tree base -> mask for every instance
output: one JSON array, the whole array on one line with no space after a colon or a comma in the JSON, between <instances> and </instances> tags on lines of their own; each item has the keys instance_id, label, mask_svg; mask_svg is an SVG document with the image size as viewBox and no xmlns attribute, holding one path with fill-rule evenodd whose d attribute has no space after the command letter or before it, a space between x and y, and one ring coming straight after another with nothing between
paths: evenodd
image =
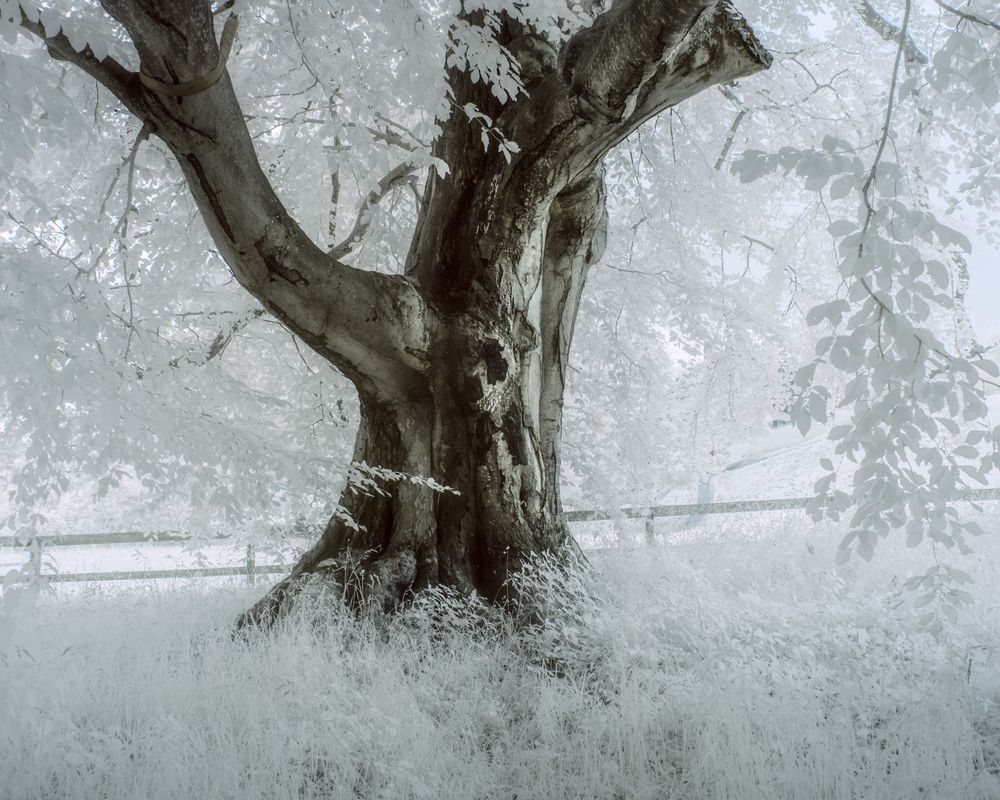
<instances>
[{"instance_id":1,"label":"tree base","mask_svg":"<svg viewBox=\"0 0 1000 800\"><path fill-rule=\"evenodd\" d=\"M399 550L378 556L371 553L369 559L359 559L348 554L339 559L324 559L307 570L305 562L312 552L307 553L288 576L279 582L265 595L236 619L235 629L238 634L252 629L267 631L282 618L293 612L305 594L313 603L319 595L359 613L393 613L408 605L422 590L434 586L446 586L467 596L474 596L506 611L520 624L537 624L547 617L546 604L538 590L525 576L535 564L533 559L519 562L517 568L511 570L497 595L488 599L478 592L440 582L429 582L419 586L413 581L417 571L417 555L412 551ZM546 569L570 570L589 567L589 561L573 539L568 537L564 547L557 551L547 551L536 554L538 559L546 562Z\"/></svg>"},{"instance_id":2,"label":"tree base","mask_svg":"<svg viewBox=\"0 0 1000 800\"><path fill-rule=\"evenodd\" d=\"M416 555L411 551L399 551L366 560L352 557L349 553L338 559L323 559L308 569L303 562L310 553L303 557L289 576L279 582L255 604L237 618L235 625L237 631L252 628L267 630L295 607L297 598L309 588L318 586L331 597L358 611L376 609L389 614L406 601L408 595L412 595L416 570Z\"/></svg>"}]
</instances>

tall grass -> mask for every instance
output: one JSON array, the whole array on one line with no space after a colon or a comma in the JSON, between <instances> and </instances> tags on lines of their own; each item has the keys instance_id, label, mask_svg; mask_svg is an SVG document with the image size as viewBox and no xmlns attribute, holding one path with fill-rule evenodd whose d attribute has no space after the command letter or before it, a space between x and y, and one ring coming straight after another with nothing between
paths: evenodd
<instances>
[{"instance_id":1,"label":"tall grass","mask_svg":"<svg viewBox=\"0 0 1000 800\"><path fill-rule=\"evenodd\" d=\"M825 544L808 551L799 535L765 542L626 549L595 555L592 575L565 575L539 568L537 587L550 612L545 626L517 630L506 618L443 593L426 597L395 619L358 618L321 603L290 618L271 635L233 642L227 625L252 597L247 590L55 597L0 618L0 798L46 798L579 798L790 798L975 800L1000 797L1000 655L995 562L977 562L981 600L938 640L917 628L892 579L910 556L891 552L876 566L835 569Z\"/></svg>"}]
</instances>

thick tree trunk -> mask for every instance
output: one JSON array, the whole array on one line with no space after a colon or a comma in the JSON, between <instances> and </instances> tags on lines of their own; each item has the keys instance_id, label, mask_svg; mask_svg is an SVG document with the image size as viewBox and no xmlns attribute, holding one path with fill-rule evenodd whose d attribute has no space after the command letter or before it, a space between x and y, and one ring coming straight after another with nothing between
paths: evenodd
<instances>
[{"instance_id":1,"label":"thick tree trunk","mask_svg":"<svg viewBox=\"0 0 1000 800\"><path fill-rule=\"evenodd\" d=\"M598 173L579 181L556 198L550 213L545 247L535 252L536 268L548 277L537 286L540 334L514 313L505 320L492 313L488 323L463 313L442 319L428 349L427 390L383 402L361 396L361 420L354 456L356 462L398 473L429 477L448 488L439 492L416 479L400 478L381 481L381 492L360 493L347 486L340 500L345 513L332 518L317 544L302 556L290 575L240 618L238 625L268 625L290 606L297 590L314 576L336 582L350 602L390 609L412 591L438 582L500 602L511 601L508 577L535 554L575 548L563 518L559 498L559 447L565 374L572 331L587 269L603 254L606 224L604 181Z\"/></svg>"},{"instance_id":2,"label":"thick tree trunk","mask_svg":"<svg viewBox=\"0 0 1000 800\"><path fill-rule=\"evenodd\" d=\"M567 358L586 272L603 251L607 218L601 164L606 153L647 119L720 82L733 80L768 67L771 58L727 0L620 0L558 47L504 16L498 39L519 59L527 95L502 105L485 84L454 68L447 74L452 103L481 110L521 150L508 161L480 145L480 131L462 114L452 114L433 149L451 167L449 177L429 176L403 276L382 275L345 265L339 248L324 254L288 214L258 163L239 102L220 61L210 0L102 0L102 5L126 29L141 59L145 82L109 57L99 61L90 49L76 50L63 32L49 35L40 21L22 12L21 27L45 42L51 55L74 64L102 83L174 153L217 247L240 283L293 332L352 380L361 396L362 421L355 450L355 461L398 475L368 494L346 489L339 514L286 578L241 618L240 625L267 624L280 615L307 576L324 574L337 581L351 601L390 607L421 585L441 582L503 602L509 575L534 554L571 545L559 503L559 452ZM427 477L449 489L439 491L407 476ZM477 11L466 22L483 22Z\"/></svg>"}]
</instances>

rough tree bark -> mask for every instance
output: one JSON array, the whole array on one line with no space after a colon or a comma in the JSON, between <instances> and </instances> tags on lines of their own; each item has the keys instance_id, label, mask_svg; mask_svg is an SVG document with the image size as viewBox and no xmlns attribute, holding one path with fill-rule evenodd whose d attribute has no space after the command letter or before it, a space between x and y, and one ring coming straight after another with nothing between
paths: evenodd
<instances>
[{"instance_id":1,"label":"rough tree bark","mask_svg":"<svg viewBox=\"0 0 1000 800\"><path fill-rule=\"evenodd\" d=\"M602 157L642 122L710 86L766 69L771 60L743 19L727 2L696 0L620 0L557 48L508 20L501 41L519 58L528 95L502 107L483 85L457 69L448 74L456 104L476 103L520 149L510 163L479 145L479 132L461 115L452 115L434 149L450 166L449 177L429 176L404 275L390 276L354 269L319 249L292 220L261 170L228 75L204 91L180 99L159 95L114 61L74 51L65 35L46 36L43 27L24 15L21 26L46 42L52 56L75 64L100 81L174 153L220 252L241 284L301 339L351 379L360 394L361 420L354 457L365 464L431 478L455 491L438 492L408 480L386 483L384 495L345 493L341 500L357 526L337 516L289 574L240 619L240 624L268 624L280 614L304 576L350 568L363 577L350 585L367 600L390 608L407 592L438 581L502 601L508 575L534 553L560 549L570 542L559 501L559 453L566 368L576 315L588 269L603 253L606 225ZM104 7L130 33L145 73L167 84L195 80L215 67L219 55L209 0L103 0Z\"/></svg>"}]
</instances>

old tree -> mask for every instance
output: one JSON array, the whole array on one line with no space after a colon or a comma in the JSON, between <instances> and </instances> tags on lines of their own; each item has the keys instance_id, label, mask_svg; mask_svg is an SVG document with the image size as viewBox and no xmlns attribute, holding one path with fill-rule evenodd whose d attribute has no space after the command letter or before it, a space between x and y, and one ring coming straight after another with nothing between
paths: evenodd
<instances>
[{"instance_id":1,"label":"old tree","mask_svg":"<svg viewBox=\"0 0 1000 800\"><path fill-rule=\"evenodd\" d=\"M994 374L964 317L967 239L937 218L960 195L987 206L998 185L987 149L996 134L995 22L980 14L932 2L882 11L865 1L786 12L776 3L755 8L779 46L773 86L755 89L772 58L742 16L725 0L618 0L612 3L259 4L253 10L195 0L70 3L62 11L3 0L8 102L0 107L7 142L0 167L21 175L9 191L2 267L20 287L0 297L13 310L9 429L30 442L17 498L28 509L70 484L53 463L110 464L101 480L113 485L127 462L148 487L190 478L195 495L213 481L215 503L239 516L229 485L241 481L264 500L296 494L295 481L312 470L319 493L329 481L317 463L277 449L272 480L250 483L245 452L223 455L232 433L211 406L233 401L227 418L247 417L242 436L254 448L253 415L283 416L281 405L222 372L204 410L169 429L170 402L198 393L186 372L215 367L238 332L268 319L290 331L304 371L323 361L350 379L360 400L353 458L370 490L348 486L318 541L241 622L266 624L282 611L305 575L362 576L349 584L366 600L389 608L408 592L436 582L503 601L509 576L532 555L571 546L560 503L560 455L570 348L589 270L606 251L610 177L630 172L638 199L627 216L630 241L615 254L622 283L635 273L671 287L670 340L696 360L707 380L701 406L676 429L709 430L707 407L722 393L730 420L741 416L733 374L757 369L773 387L762 405L790 408L801 429L846 407L837 452L861 467L841 477L832 461L816 491L831 516L858 507L845 545L868 554L876 538L904 526L911 541L963 542L948 499L993 469L998 431L985 424L960 443L951 419L983 417L982 394ZM717 155L705 155L677 105L711 87L723 107L707 117ZM222 285L187 267L215 250L254 304L241 313ZM743 180L792 178L805 183L806 201L784 180L749 207L724 184L730 163ZM828 334L817 341L784 337L774 317L804 316ZM669 237L673 253L638 270L635 250L655 251ZM667 170L693 182L675 197L657 190ZM113 381L116 402L140 412L96 416ZM330 162L296 161L306 137ZM877 69L847 70L838 63L861 52ZM834 266L825 282L809 272L812 263ZM319 427L337 417L321 396ZM35 354L37 330L52 342L43 356ZM45 266L21 266L28 252L42 254ZM192 231L198 216L212 243Z\"/></svg>"},{"instance_id":2,"label":"old tree","mask_svg":"<svg viewBox=\"0 0 1000 800\"><path fill-rule=\"evenodd\" d=\"M350 266L312 242L286 210L258 162L240 103L226 74L209 87L193 86L221 62L210 3L200 0L163 3L107 1L103 7L124 27L138 52L145 81L112 59L74 48L65 32L47 36L45 26L25 15L21 26L44 41L53 57L70 62L99 81L174 154L219 251L240 283L303 341L351 380L360 397L361 419L353 458L375 467L433 479L444 491L420 481L395 480L381 493L346 493L341 502L357 525L337 514L287 578L247 614L247 620L263 621L275 613L298 576L351 563L380 602L390 606L408 590L440 582L497 599L511 571L533 554L567 546L559 496L560 434L568 352L587 270L603 253L606 221L602 162L607 152L645 121L708 87L765 69L771 60L743 18L726 2L621 1L556 46L511 17L502 17L496 40L519 58L524 92L504 103L458 65L448 72L449 91L456 106L472 105L508 143L507 157L481 146L479 131L465 114L452 114L433 147L449 174L428 179L403 274L391 276ZM484 11L468 12L469 24L482 25Z\"/></svg>"}]
</instances>

